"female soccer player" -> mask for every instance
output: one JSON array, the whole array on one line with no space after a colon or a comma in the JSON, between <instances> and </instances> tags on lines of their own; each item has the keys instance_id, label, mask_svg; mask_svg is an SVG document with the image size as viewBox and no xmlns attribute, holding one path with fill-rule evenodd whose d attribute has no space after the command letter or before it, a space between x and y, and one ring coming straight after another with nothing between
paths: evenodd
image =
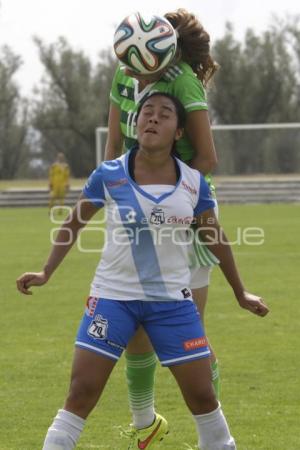
<instances>
[{"instance_id":1,"label":"female soccer player","mask_svg":"<svg viewBox=\"0 0 300 450\"><path fill-rule=\"evenodd\" d=\"M43 450L70 450L75 447L87 417L95 405L117 360L140 324L144 327L163 366L168 366L177 381L187 404L195 419L201 448L208 450L235 449L235 444L212 386L209 358L210 350L189 288L190 276L187 259L188 232L192 222L196 221L199 232L205 228L202 238L209 242L213 238L212 251L220 261L220 267L231 286L239 305L261 316L267 315L268 309L260 298L246 292L238 274L229 245L217 222L209 188L202 175L173 156L174 144L182 136L185 112L178 99L166 94L154 93L142 103L137 120L138 146L116 160L105 162L91 175L75 208L60 230L48 260L40 273L24 273L17 281L18 290L30 295L29 286L40 286L47 282L75 241L79 231L96 212L105 205L107 209L107 245L92 282L89 300L77 335L70 390L63 408L59 410L46 436ZM161 420L153 426L132 434L130 448L151 448L153 435L160 440L167 431L165 422Z\"/></svg>"},{"instance_id":2,"label":"female soccer player","mask_svg":"<svg viewBox=\"0 0 300 450\"><path fill-rule=\"evenodd\" d=\"M178 50L175 59L167 69L150 76L140 76L121 67L117 69L113 82L110 96L111 102L109 118L109 128L105 158L107 160L113 159L120 155L124 144L126 149L130 148L136 141L135 122L138 103L150 93L154 91L167 92L177 97L183 104L187 113L187 119L184 136L179 139L177 146L178 154L182 160L205 175L215 198L214 189L211 183L210 171L215 167L217 160L210 125L204 88L217 70L217 65L210 55L210 37L196 17L182 8L177 11L168 13L164 16L169 20L178 34ZM155 416L154 401L154 379L156 363L156 356L144 331L141 327L128 345L126 353L126 371L129 393L129 402L133 417L133 426L137 428L145 427L152 422ZM204 245L194 245L190 248L191 287L193 291L193 298L197 306L203 321L211 268L217 261ZM210 346L211 354L212 378L217 395L219 398L219 371L216 356Z\"/></svg>"}]
</instances>

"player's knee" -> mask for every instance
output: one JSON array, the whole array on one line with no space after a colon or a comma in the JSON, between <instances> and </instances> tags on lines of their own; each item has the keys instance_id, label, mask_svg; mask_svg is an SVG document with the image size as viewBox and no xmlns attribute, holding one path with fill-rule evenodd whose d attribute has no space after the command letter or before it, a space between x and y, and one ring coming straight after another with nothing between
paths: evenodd
<instances>
[{"instance_id":1,"label":"player's knee","mask_svg":"<svg viewBox=\"0 0 300 450\"><path fill-rule=\"evenodd\" d=\"M93 383L78 377L72 379L69 392L67 399L67 403L77 410L85 410L89 411L97 401L98 397L98 387Z\"/></svg>"},{"instance_id":2,"label":"player's knee","mask_svg":"<svg viewBox=\"0 0 300 450\"><path fill-rule=\"evenodd\" d=\"M196 388L190 397L189 404L188 405L191 411L194 415L203 414L209 413L217 408L218 404L213 387L209 386L206 387L199 387L197 390Z\"/></svg>"}]
</instances>

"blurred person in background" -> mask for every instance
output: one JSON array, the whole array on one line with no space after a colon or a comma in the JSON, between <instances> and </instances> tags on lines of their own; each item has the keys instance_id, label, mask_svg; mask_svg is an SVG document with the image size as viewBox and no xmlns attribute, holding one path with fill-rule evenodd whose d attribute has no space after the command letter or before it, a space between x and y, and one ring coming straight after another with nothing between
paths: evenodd
<instances>
[{"instance_id":1,"label":"blurred person in background","mask_svg":"<svg viewBox=\"0 0 300 450\"><path fill-rule=\"evenodd\" d=\"M66 161L64 154L61 152L59 152L54 163L50 167L48 177L49 175L49 189L50 193L49 206L49 213L53 206L57 204L62 207L64 206L65 196L69 189L70 168ZM62 213L62 209L60 207L59 211L60 215Z\"/></svg>"}]
</instances>

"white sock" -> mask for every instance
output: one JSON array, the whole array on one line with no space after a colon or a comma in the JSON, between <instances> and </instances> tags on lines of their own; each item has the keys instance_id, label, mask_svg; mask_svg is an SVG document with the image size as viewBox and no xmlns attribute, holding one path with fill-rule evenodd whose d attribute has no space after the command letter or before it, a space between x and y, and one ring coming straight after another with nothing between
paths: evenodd
<instances>
[{"instance_id":1,"label":"white sock","mask_svg":"<svg viewBox=\"0 0 300 450\"><path fill-rule=\"evenodd\" d=\"M43 450L73 450L77 442L85 424L85 420L78 416L65 410L59 409L57 414L52 424L48 430L44 443Z\"/></svg>"},{"instance_id":2,"label":"white sock","mask_svg":"<svg viewBox=\"0 0 300 450\"><path fill-rule=\"evenodd\" d=\"M155 418L155 413L154 408L151 404L151 406L144 408L140 410L135 409L132 413L133 419L133 424L135 428L140 429L149 427L154 422Z\"/></svg>"},{"instance_id":3,"label":"white sock","mask_svg":"<svg viewBox=\"0 0 300 450\"><path fill-rule=\"evenodd\" d=\"M207 414L197 415L193 416L195 420L199 437L199 447L202 450L236 450L235 442L233 438L230 434L230 431L225 418L221 409L220 403L217 409Z\"/></svg>"}]
</instances>

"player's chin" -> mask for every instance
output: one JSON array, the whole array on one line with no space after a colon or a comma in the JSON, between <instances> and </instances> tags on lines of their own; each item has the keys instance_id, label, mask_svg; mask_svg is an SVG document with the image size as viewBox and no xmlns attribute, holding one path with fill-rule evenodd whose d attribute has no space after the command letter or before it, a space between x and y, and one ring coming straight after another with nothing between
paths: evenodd
<instances>
[{"instance_id":1,"label":"player's chin","mask_svg":"<svg viewBox=\"0 0 300 450\"><path fill-rule=\"evenodd\" d=\"M140 142L142 145L142 146L150 148L154 148L156 147L160 140L158 134L152 133L144 133Z\"/></svg>"}]
</instances>

